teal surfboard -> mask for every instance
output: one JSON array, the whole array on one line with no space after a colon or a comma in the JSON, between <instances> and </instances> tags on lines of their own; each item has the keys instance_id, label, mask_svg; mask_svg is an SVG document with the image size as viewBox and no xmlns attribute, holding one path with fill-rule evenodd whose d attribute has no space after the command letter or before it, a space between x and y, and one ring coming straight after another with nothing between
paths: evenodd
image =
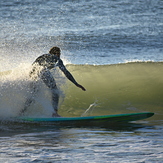
<instances>
[{"instance_id":1,"label":"teal surfboard","mask_svg":"<svg viewBox=\"0 0 163 163\"><path fill-rule=\"evenodd\" d=\"M111 124L116 123L121 123L135 121L145 119L150 117L154 115L155 114L150 112L146 112L144 113L135 113L123 114L107 115L97 116L79 117L59 117L49 118L25 117L18 117L17 120L21 121L19 122L27 123L31 122L32 123L48 123L61 124L66 126L69 125L78 124L82 125L86 125L95 124L93 125L99 124L103 124L107 123Z\"/></svg>"}]
</instances>

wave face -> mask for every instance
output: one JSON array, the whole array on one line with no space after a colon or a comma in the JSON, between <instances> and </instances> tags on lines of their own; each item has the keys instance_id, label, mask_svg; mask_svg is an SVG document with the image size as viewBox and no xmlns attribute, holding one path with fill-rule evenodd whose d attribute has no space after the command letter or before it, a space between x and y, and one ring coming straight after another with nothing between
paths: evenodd
<instances>
[{"instance_id":1,"label":"wave face","mask_svg":"<svg viewBox=\"0 0 163 163\"><path fill-rule=\"evenodd\" d=\"M163 70L163 62L143 62L141 63L132 63L109 65L67 65L67 69L71 72L77 81L84 86L88 90L84 92L68 81L65 82L65 78L59 73L53 75L57 78L57 82L62 92L61 96L59 112L62 116L69 116L94 115L113 114L135 112L141 112L148 111L155 112L157 118L161 118L163 114L163 78L162 74ZM16 116L23 106L25 100L29 91L28 85L30 81L27 78L27 73L19 73L17 76L17 69L15 73L7 72L1 73L1 85L0 114L4 116ZM52 110L50 98L50 94L48 90L41 81L39 86L40 90L37 96L37 102L29 108L28 115L32 116L40 114L49 116ZM89 108L86 113L84 113L88 107Z\"/></svg>"},{"instance_id":2,"label":"wave face","mask_svg":"<svg viewBox=\"0 0 163 163\"><path fill-rule=\"evenodd\" d=\"M85 109L89 107L89 104L95 103L97 105L92 109L92 113L98 115L105 114L134 112L145 111L151 111L163 114L162 110L163 108L163 99L162 101L163 93L163 78L162 74L163 68L163 63L147 63L133 63L110 65L101 65L97 66L89 65L70 65L68 68L82 85L84 85L87 90L85 93L76 88L71 84L66 91L65 101L61 107L61 111L64 113L68 113L78 115L85 111Z\"/></svg>"}]
</instances>

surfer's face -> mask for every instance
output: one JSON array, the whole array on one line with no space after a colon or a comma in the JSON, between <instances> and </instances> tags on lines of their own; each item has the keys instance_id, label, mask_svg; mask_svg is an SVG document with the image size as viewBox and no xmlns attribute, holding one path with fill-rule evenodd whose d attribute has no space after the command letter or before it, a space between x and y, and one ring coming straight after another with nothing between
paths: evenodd
<instances>
[{"instance_id":1,"label":"surfer's face","mask_svg":"<svg viewBox=\"0 0 163 163\"><path fill-rule=\"evenodd\" d=\"M57 52L54 54L60 58L60 52Z\"/></svg>"}]
</instances>

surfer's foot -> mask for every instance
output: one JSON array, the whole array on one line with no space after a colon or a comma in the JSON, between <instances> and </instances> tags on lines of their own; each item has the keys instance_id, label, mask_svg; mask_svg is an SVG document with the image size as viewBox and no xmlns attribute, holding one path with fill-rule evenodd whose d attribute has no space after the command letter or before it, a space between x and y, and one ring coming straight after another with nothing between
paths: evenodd
<instances>
[{"instance_id":1,"label":"surfer's foot","mask_svg":"<svg viewBox=\"0 0 163 163\"><path fill-rule=\"evenodd\" d=\"M18 116L24 116L25 109L23 110L21 110L18 114Z\"/></svg>"},{"instance_id":2,"label":"surfer's foot","mask_svg":"<svg viewBox=\"0 0 163 163\"><path fill-rule=\"evenodd\" d=\"M53 117L62 117L57 113L53 113L52 116Z\"/></svg>"}]
</instances>

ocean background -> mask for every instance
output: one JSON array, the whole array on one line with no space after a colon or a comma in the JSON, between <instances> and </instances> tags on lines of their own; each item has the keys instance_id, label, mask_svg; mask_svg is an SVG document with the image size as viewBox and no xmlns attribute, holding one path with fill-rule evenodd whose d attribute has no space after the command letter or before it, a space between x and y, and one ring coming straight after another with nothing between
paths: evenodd
<instances>
[{"instance_id":1,"label":"ocean background","mask_svg":"<svg viewBox=\"0 0 163 163\"><path fill-rule=\"evenodd\" d=\"M154 162L161 163L163 159L163 78L162 74L163 70L163 0L138 0L134 1L128 0L81 0L77 1L71 0L1 0L0 38L0 117L2 120L17 117L20 111L23 107L26 99L30 94L29 89L30 80L28 76L32 63L38 56L48 53L49 49L54 46L60 47L62 51L61 59L77 81L86 88L86 92L82 91L67 80L61 72L57 69L52 71L60 91L60 101L59 114L68 117L129 113L144 112L153 112L156 114L151 118L135 123L129 127L120 128L98 127L71 128L48 125L32 125L5 123L1 120L0 127L0 162L17 162L21 163L26 162L111 162L140 162ZM29 107L26 116L45 117L50 117L52 113L51 98L50 93L42 81L39 81L39 92L36 98L36 102ZM89 112L84 112L89 108Z\"/></svg>"}]
</instances>

